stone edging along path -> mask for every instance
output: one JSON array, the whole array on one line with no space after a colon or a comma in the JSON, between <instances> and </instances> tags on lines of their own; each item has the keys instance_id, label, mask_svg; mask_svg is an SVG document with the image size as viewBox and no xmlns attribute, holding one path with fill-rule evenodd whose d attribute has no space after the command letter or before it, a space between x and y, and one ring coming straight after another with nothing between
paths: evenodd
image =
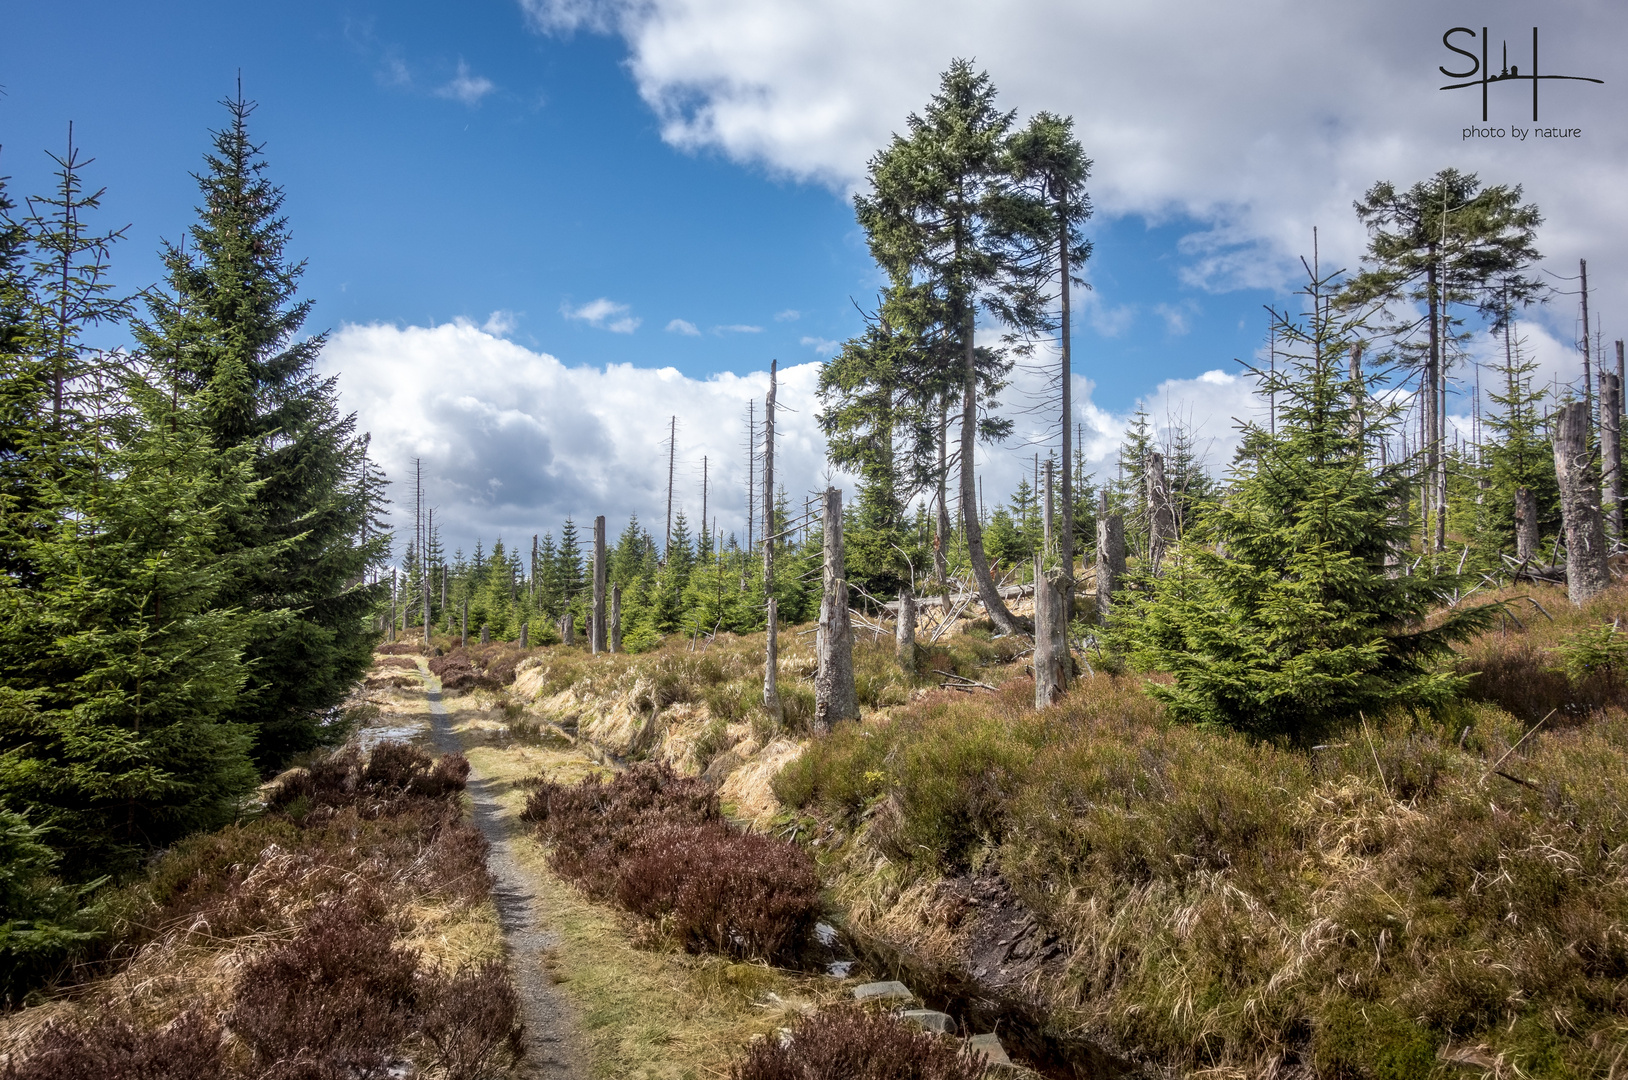
<instances>
[{"instance_id":1,"label":"stone edging along path","mask_svg":"<svg viewBox=\"0 0 1628 1080\"><path fill-rule=\"evenodd\" d=\"M520 998L525 1027L526 1057L517 1075L540 1080L586 1080L589 1074L570 1003L548 978L541 959L557 942L536 911L536 900L528 890L513 849L514 839L486 780L472 769L465 788L471 797L473 821L489 844L488 865L496 880L492 895L508 950L511 974ZM421 671L431 719L431 736L436 749L441 753L462 752L441 696L439 680Z\"/></svg>"}]
</instances>

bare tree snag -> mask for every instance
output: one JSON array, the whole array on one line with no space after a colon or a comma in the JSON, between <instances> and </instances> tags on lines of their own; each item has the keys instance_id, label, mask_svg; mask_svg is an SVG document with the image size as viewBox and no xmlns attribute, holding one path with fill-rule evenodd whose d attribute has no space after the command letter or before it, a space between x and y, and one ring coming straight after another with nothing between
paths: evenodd
<instances>
[{"instance_id":1,"label":"bare tree snag","mask_svg":"<svg viewBox=\"0 0 1628 1080\"><path fill-rule=\"evenodd\" d=\"M592 623L590 629L591 652L596 655L606 650L607 644L606 598L607 576L606 553L606 518L602 515L595 518L594 530L593 605Z\"/></svg>"},{"instance_id":2,"label":"bare tree snag","mask_svg":"<svg viewBox=\"0 0 1628 1080\"><path fill-rule=\"evenodd\" d=\"M519 639L518 644L521 649L529 648L529 622L523 622L520 624Z\"/></svg>"},{"instance_id":3,"label":"bare tree snag","mask_svg":"<svg viewBox=\"0 0 1628 1080\"><path fill-rule=\"evenodd\" d=\"M767 715L776 722L782 721L784 716L782 704L778 696L777 681L778 659L777 620L777 602L771 595L766 601L766 639L763 690L763 703Z\"/></svg>"},{"instance_id":4,"label":"bare tree snag","mask_svg":"<svg viewBox=\"0 0 1628 1080\"><path fill-rule=\"evenodd\" d=\"M896 659L902 671L909 675L915 675L917 671L916 643L915 639L917 618L916 600L911 590L907 588L900 592L896 626ZM946 617L950 609L945 609Z\"/></svg>"},{"instance_id":5,"label":"bare tree snag","mask_svg":"<svg viewBox=\"0 0 1628 1080\"><path fill-rule=\"evenodd\" d=\"M1588 402L1571 402L1558 408L1554 450L1557 479L1560 489L1567 550L1567 577L1568 597L1578 607L1610 584L1603 524L1598 504L1599 492L1593 473L1589 442L1590 415Z\"/></svg>"},{"instance_id":6,"label":"bare tree snag","mask_svg":"<svg viewBox=\"0 0 1628 1080\"><path fill-rule=\"evenodd\" d=\"M466 648L468 640L468 600L466 596L462 602L460 633L460 646Z\"/></svg>"},{"instance_id":7,"label":"bare tree snag","mask_svg":"<svg viewBox=\"0 0 1628 1080\"><path fill-rule=\"evenodd\" d=\"M1045 573L1043 556L1037 555L1035 561L1035 628L1034 639L1035 707L1043 708L1056 702L1065 693L1071 671L1071 660L1067 645L1067 627L1063 588L1068 579L1061 570Z\"/></svg>"},{"instance_id":8,"label":"bare tree snag","mask_svg":"<svg viewBox=\"0 0 1628 1080\"><path fill-rule=\"evenodd\" d=\"M559 628L562 642L567 645L574 645L574 618L568 610L561 618Z\"/></svg>"},{"instance_id":9,"label":"bare tree snag","mask_svg":"<svg viewBox=\"0 0 1628 1080\"><path fill-rule=\"evenodd\" d=\"M1536 496L1529 488L1523 486L1516 489L1514 516L1516 548L1516 558L1523 562L1535 559L1538 553L1539 535L1538 512Z\"/></svg>"},{"instance_id":10,"label":"bare tree snag","mask_svg":"<svg viewBox=\"0 0 1628 1080\"><path fill-rule=\"evenodd\" d=\"M488 624L482 624L480 628L480 643L483 645L490 643L490 633Z\"/></svg>"},{"instance_id":11,"label":"bare tree snag","mask_svg":"<svg viewBox=\"0 0 1628 1080\"><path fill-rule=\"evenodd\" d=\"M1146 476L1148 509L1150 526L1149 549L1151 572L1156 575L1160 574L1165 553L1176 538L1175 518L1165 471L1163 454L1151 453L1149 457Z\"/></svg>"},{"instance_id":12,"label":"bare tree snag","mask_svg":"<svg viewBox=\"0 0 1628 1080\"><path fill-rule=\"evenodd\" d=\"M854 680L852 654L853 637L849 612L849 590L845 575L841 492L833 487L825 490L823 514L824 545L823 594L817 634L817 668L815 682L816 698L814 728L816 734L828 733L835 722L858 717L857 695Z\"/></svg>"},{"instance_id":13,"label":"bare tree snag","mask_svg":"<svg viewBox=\"0 0 1628 1080\"><path fill-rule=\"evenodd\" d=\"M396 569L392 568L390 619L388 640L393 643L396 639L397 596L398 586L398 574Z\"/></svg>"},{"instance_id":14,"label":"bare tree snag","mask_svg":"<svg viewBox=\"0 0 1628 1080\"><path fill-rule=\"evenodd\" d=\"M674 472L676 457L676 414L671 417L670 426L669 455L669 473L667 491L666 518L666 527L662 559L664 564L668 561L672 534L672 515Z\"/></svg>"},{"instance_id":15,"label":"bare tree snag","mask_svg":"<svg viewBox=\"0 0 1628 1080\"><path fill-rule=\"evenodd\" d=\"M1603 495L1608 541L1613 549L1623 544L1623 485L1621 444L1622 392L1621 381L1616 374L1602 370L1599 375L1600 399L1600 445Z\"/></svg>"},{"instance_id":16,"label":"bare tree snag","mask_svg":"<svg viewBox=\"0 0 1628 1080\"><path fill-rule=\"evenodd\" d=\"M952 540L950 517L947 508L947 448L948 402L946 397L941 409L939 421L939 441L937 489L937 508L934 539L934 573L944 613L951 611L948 572L948 554Z\"/></svg>"},{"instance_id":17,"label":"bare tree snag","mask_svg":"<svg viewBox=\"0 0 1628 1080\"><path fill-rule=\"evenodd\" d=\"M622 653L622 628L621 609L622 587L614 584L611 589L611 608L609 626L609 651L613 653Z\"/></svg>"},{"instance_id":18,"label":"bare tree snag","mask_svg":"<svg viewBox=\"0 0 1628 1080\"><path fill-rule=\"evenodd\" d=\"M1043 549L1048 555L1054 551L1054 534L1053 523L1054 511L1053 482L1055 461L1048 458L1045 464L1043 504Z\"/></svg>"},{"instance_id":19,"label":"bare tree snag","mask_svg":"<svg viewBox=\"0 0 1628 1080\"><path fill-rule=\"evenodd\" d=\"M1121 515L1110 513L1106 491L1099 493L1099 510L1097 524L1096 599L1099 618L1105 620L1111 610L1113 595L1119 581L1126 572L1126 558L1123 520Z\"/></svg>"}]
</instances>

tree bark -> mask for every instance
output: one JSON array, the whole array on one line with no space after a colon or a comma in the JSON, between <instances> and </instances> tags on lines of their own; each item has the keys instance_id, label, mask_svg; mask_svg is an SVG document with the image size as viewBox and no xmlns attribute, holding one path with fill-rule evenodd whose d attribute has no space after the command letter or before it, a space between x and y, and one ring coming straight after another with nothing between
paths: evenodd
<instances>
[{"instance_id":1,"label":"tree bark","mask_svg":"<svg viewBox=\"0 0 1628 1080\"><path fill-rule=\"evenodd\" d=\"M1123 520L1121 515L1109 513L1108 499L1105 491L1100 493L1097 526L1096 597L1099 618L1106 619L1111 609L1113 595L1119 579L1126 573L1126 558Z\"/></svg>"},{"instance_id":2,"label":"tree bark","mask_svg":"<svg viewBox=\"0 0 1628 1080\"><path fill-rule=\"evenodd\" d=\"M1165 552L1176 539L1175 519L1167 480L1165 475L1163 454L1150 453L1146 476L1150 528L1149 547L1151 570L1154 575L1160 575Z\"/></svg>"},{"instance_id":3,"label":"tree bark","mask_svg":"<svg viewBox=\"0 0 1628 1080\"><path fill-rule=\"evenodd\" d=\"M763 580L766 598L773 594L774 557L774 498L773 494L774 474L774 428L777 381L777 361L771 360L769 389L765 399L763 491L762 498L764 531L763 552Z\"/></svg>"},{"instance_id":4,"label":"tree bark","mask_svg":"<svg viewBox=\"0 0 1628 1080\"><path fill-rule=\"evenodd\" d=\"M1074 603L1074 516L1071 444L1072 426L1071 363L1071 319L1070 268L1068 254L1068 221L1066 193L1060 193L1058 198L1060 285L1061 447L1061 536L1058 550L1062 567L1070 578L1065 587L1065 617L1072 620Z\"/></svg>"},{"instance_id":5,"label":"tree bark","mask_svg":"<svg viewBox=\"0 0 1628 1080\"><path fill-rule=\"evenodd\" d=\"M1554 447L1556 474L1560 489L1567 546L1567 575L1568 597L1578 607L1610 584L1603 524L1598 504L1599 493L1593 473L1589 444L1590 414L1587 402L1573 402L1559 407Z\"/></svg>"},{"instance_id":6,"label":"tree bark","mask_svg":"<svg viewBox=\"0 0 1628 1080\"><path fill-rule=\"evenodd\" d=\"M468 600L466 596L462 602L460 633L460 646L466 648L468 640Z\"/></svg>"},{"instance_id":7,"label":"tree bark","mask_svg":"<svg viewBox=\"0 0 1628 1080\"><path fill-rule=\"evenodd\" d=\"M849 613L849 592L845 576L841 492L829 487L824 494L824 548L823 593L817 639L816 699L814 729L817 734L826 734L837 721L858 718L857 696L854 679L852 657L853 638Z\"/></svg>"},{"instance_id":8,"label":"tree bark","mask_svg":"<svg viewBox=\"0 0 1628 1080\"><path fill-rule=\"evenodd\" d=\"M771 595L766 602L766 639L763 690L763 701L766 712L770 718L778 722L783 720L783 707L778 695L777 680L778 656L777 625L777 602Z\"/></svg>"},{"instance_id":9,"label":"tree bark","mask_svg":"<svg viewBox=\"0 0 1628 1080\"><path fill-rule=\"evenodd\" d=\"M915 675L917 671L916 643L915 639L917 618L917 611L915 598L911 589L907 588L900 592L896 629L896 659L902 671L908 675Z\"/></svg>"},{"instance_id":10,"label":"tree bark","mask_svg":"<svg viewBox=\"0 0 1628 1080\"><path fill-rule=\"evenodd\" d=\"M594 532L594 552L592 614L592 623L590 629L591 652L596 655L607 648L606 631L606 595L607 577L606 554L606 519L603 515L595 517Z\"/></svg>"},{"instance_id":11,"label":"tree bark","mask_svg":"<svg viewBox=\"0 0 1628 1080\"><path fill-rule=\"evenodd\" d=\"M519 639L518 645L522 649L529 648L529 622L522 622L520 626Z\"/></svg>"},{"instance_id":12,"label":"tree bark","mask_svg":"<svg viewBox=\"0 0 1628 1080\"><path fill-rule=\"evenodd\" d=\"M992 577L982 540L982 528L978 516L978 496L975 477L975 456L977 417L977 398L976 352L973 339L974 321L969 308L965 326L960 475L961 507L968 555L980 599L994 626L1004 635L1019 631L1018 624L1006 606Z\"/></svg>"},{"instance_id":13,"label":"tree bark","mask_svg":"<svg viewBox=\"0 0 1628 1080\"><path fill-rule=\"evenodd\" d=\"M1044 476L1043 509L1043 544L1045 554L1049 556L1054 550L1055 539L1053 526L1054 510L1053 484L1054 480L1054 463L1048 459Z\"/></svg>"},{"instance_id":14,"label":"tree bark","mask_svg":"<svg viewBox=\"0 0 1628 1080\"><path fill-rule=\"evenodd\" d=\"M1042 557L1037 555L1035 562L1035 630L1034 639L1035 707L1043 708L1054 703L1065 693L1071 672L1071 660L1067 645L1067 625L1063 591L1068 578L1061 571L1045 572Z\"/></svg>"},{"instance_id":15,"label":"tree bark","mask_svg":"<svg viewBox=\"0 0 1628 1080\"><path fill-rule=\"evenodd\" d=\"M621 598L623 588L619 585L614 585L611 590L611 610L609 628L609 652L618 653L622 652Z\"/></svg>"},{"instance_id":16,"label":"tree bark","mask_svg":"<svg viewBox=\"0 0 1628 1080\"><path fill-rule=\"evenodd\" d=\"M1514 517L1516 548L1516 558L1523 562L1537 558L1539 541L1538 510L1535 494L1527 487L1522 486L1516 489Z\"/></svg>"},{"instance_id":17,"label":"tree bark","mask_svg":"<svg viewBox=\"0 0 1628 1080\"><path fill-rule=\"evenodd\" d=\"M490 643L490 633L488 624L482 624L480 628L480 643L483 645Z\"/></svg>"},{"instance_id":18,"label":"tree bark","mask_svg":"<svg viewBox=\"0 0 1628 1080\"><path fill-rule=\"evenodd\" d=\"M947 448L948 400L941 407L939 439L938 500L934 549L934 571L944 611L950 612L947 554L952 541L950 519L947 509Z\"/></svg>"},{"instance_id":19,"label":"tree bark","mask_svg":"<svg viewBox=\"0 0 1628 1080\"><path fill-rule=\"evenodd\" d=\"M574 617L568 612L561 616L560 627L560 635L563 644L570 645L574 644Z\"/></svg>"},{"instance_id":20,"label":"tree bark","mask_svg":"<svg viewBox=\"0 0 1628 1080\"><path fill-rule=\"evenodd\" d=\"M1623 491L1621 453L1621 382L1613 372L1601 371L1599 375L1600 395L1600 443L1602 463L1602 482L1608 541L1613 549L1623 544Z\"/></svg>"}]
</instances>

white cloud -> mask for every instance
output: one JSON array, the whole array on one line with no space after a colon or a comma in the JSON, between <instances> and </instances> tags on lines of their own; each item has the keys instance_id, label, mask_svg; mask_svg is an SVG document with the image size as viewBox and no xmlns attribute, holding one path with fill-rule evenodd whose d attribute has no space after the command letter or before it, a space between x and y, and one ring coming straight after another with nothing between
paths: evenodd
<instances>
[{"instance_id":1,"label":"white cloud","mask_svg":"<svg viewBox=\"0 0 1628 1080\"><path fill-rule=\"evenodd\" d=\"M667 332L677 333L686 336L699 336L700 332L694 324L681 318L674 318L664 327Z\"/></svg>"},{"instance_id":2,"label":"white cloud","mask_svg":"<svg viewBox=\"0 0 1628 1080\"><path fill-rule=\"evenodd\" d=\"M800 318L801 312L794 309L786 309L775 314L774 319L777 321L795 321Z\"/></svg>"},{"instance_id":3,"label":"white cloud","mask_svg":"<svg viewBox=\"0 0 1628 1080\"><path fill-rule=\"evenodd\" d=\"M727 324L713 327L712 332L716 335L735 333L749 333L753 334L762 332L762 326L739 324Z\"/></svg>"},{"instance_id":4,"label":"white cloud","mask_svg":"<svg viewBox=\"0 0 1628 1080\"><path fill-rule=\"evenodd\" d=\"M562 313L566 318L585 322L594 327L616 333L631 334L643 320L631 315L629 305L601 297L576 308L562 304Z\"/></svg>"},{"instance_id":5,"label":"white cloud","mask_svg":"<svg viewBox=\"0 0 1628 1080\"><path fill-rule=\"evenodd\" d=\"M1198 313L1198 305L1189 299L1179 304L1157 303L1153 309L1165 322L1167 333L1172 336L1180 336L1189 333L1191 317Z\"/></svg>"},{"instance_id":6,"label":"white cloud","mask_svg":"<svg viewBox=\"0 0 1628 1080\"><path fill-rule=\"evenodd\" d=\"M800 344L813 348L816 353L825 356L832 356L841 349L841 342L813 336L803 336L800 340Z\"/></svg>"},{"instance_id":7,"label":"white cloud","mask_svg":"<svg viewBox=\"0 0 1628 1080\"><path fill-rule=\"evenodd\" d=\"M481 328L486 332L497 337L505 337L513 333L518 326L518 317L516 313L501 309L492 312Z\"/></svg>"},{"instance_id":8,"label":"white cloud","mask_svg":"<svg viewBox=\"0 0 1628 1080\"><path fill-rule=\"evenodd\" d=\"M1563 268L1585 255L1598 265L1602 311L1628 311L1628 207L1615 180L1628 168L1628 80L1612 77L1619 42L1628 36L1628 4L1587 0L1543 7L1542 42L1548 70L1607 78L1606 85L1558 84L1542 100L1543 121L1583 129L1581 140L1463 140L1462 129L1480 116L1471 91L1442 93L1439 64L1462 61L1441 47L1442 32L1459 20L1439 5L1394 0L1342 5L1263 0L1232 4L1185 0L1130 5L1117 0L900 0L884 5L849 0L519 0L535 26L549 31L610 30L626 39L632 76L670 143L846 190L862 184L866 159L927 102L950 58L966 55L991 73L1005 107L1071 113L1095 168L1091 191L1100 214L1164 221L1181 214L1203 223L1180 247L1182 280L1202 288L1281 287L1298 276L1297 255L1309 254L1316 225L1325 266L1353 266L1364 240L1350 203L1378 179L1411 182L1447 165L1478 172L1486 183L1521 183L1546 214L1541 249ZM1524 59L1532 6L1515 0L1488 0L1476 6L1477 22ZM1531 124L1514 88L1494 86L1493 122Z\"/></svg>"},{"instance_id":9,"label":"white cloud","mask_svg":"<svg viewBox=\"0 0 1628 1080\"><path fill-rule=\"evenodd\" d=\"M475 106L486 96L496 90L496 84L486 77L472 74L466 62L459 59L456 77L435 91L437 96L457 101L468 106Z\"/></svg>"}]
</instances>

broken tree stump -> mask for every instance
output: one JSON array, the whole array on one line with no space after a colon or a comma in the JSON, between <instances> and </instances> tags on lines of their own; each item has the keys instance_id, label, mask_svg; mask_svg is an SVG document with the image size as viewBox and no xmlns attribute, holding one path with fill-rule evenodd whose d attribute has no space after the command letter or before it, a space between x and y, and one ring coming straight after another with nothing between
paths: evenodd
<instances>
[{"instance_id":1,"label":"broken tree stump","mask_svg":"<svg viewBox=\"0 0 1628 1080\"><path fill-rule=\"evenodd\" d=\"M1150 527L1149 544L1149 559L1151 572L1156 576L1162 573L1162 565L1166 551L1175 542L1177 535L1175 516L1165 471L1163 454L1150 453L1147 465L1147 501Z\"/></svg>"},{"instance_id":2,"label":"broken tree stump","mask_svg":"<svg viewBox=\"0 0 1628 1080\"><path fill-rule=\"evenodd\" d=\"M1105 621L1111 609L1113 595L1119 581L1126 572L1126 558L1123 520L1120 514L1109 514L1107 492L1100 492L1097 527L1096 588L1096 602L1099 618Z\"/></svg>"},{"instance_id":3,"label":"broken tree stump","mask_svg":"<svg viewBox=\"0 0 1628 1080\"><path fill-rule=\"evenodd\" d=\"M849 612L849 591L845 575L841 491L828 487L823 496L824 563L822 601L817 633L817 668L815 680L816 705L813 726L817 734L827 733L837 721L858 718L857 696L854 679L852 655L853 636Z\"/></svg>"},{"instance_id":4,"label":"broken tree stump","mask_svg":"<svg viewBox=\"0 0 1628 1080\"><path fill-rule=\"evenodd\" d=\"M1524 563L1536 558L1538 554L1539 534L1538 509L1536 494L1523 485L1516 490L1514 508L1516 559Z\"/></svg>"},{"instance_id":5,"label":"broken tree stump","mask_svg":"<svg viewBox=\"0 0 1628 1080\"><path fill-rule=\"evenodd\" d=\"M609 651L613 653L620 653L622 649L621 601L622 589L621 585L614 585L611 591L611 609L609 629Z\"/></svg>"},{"instance_id":6,"label":"broken tree stump","mask_svg":"<svg viewBox=\"0 0 1628 1080\"><path fill-rule=\"evenodd\" d=\"M910 589L906 588L900 593L896 623L896 659L902 671L908 675L917 674L916 636L917 610L915 597Z\"/></svg>"},{"instance_id":7,"label":"broken tree stump","mask_svg":"<svg viewBox=\"0 0 1628 1080\"><path fill-rule=\"evenodd\" d=\"M518 646L522 649L529 648L529 622L522 622L520 626Z\"/></svg>"},{"instance_id":8,"label":"broken tree stump","mask_svg":"<svg viewBox=\"0 0 1628 1080\"><path fill-rule=\"evenodd\" d=\"M607 649L606 602L607 570L606 555L606 531L605 516L596 516L594 526L593 604L590 631L591 652L596 655Z\"/></svg>"},{"instance_id":9,"label":"broken tree stump","mask_svg":"<svg viewBox=\"0 0 1628 1080\"><path fill-rule=\"evenodd\" d=\"M482 624L480 628L480 644L484 645L490 643L490 633L488 624Z\"/></svg>"},{"instance_id":10,"label":"broken tree stump","mask_svg":"<svg viewBox=\"0 0 1628 1080\"><path fill-rule=\"evenodd\" d=\"M1599 504L1599 489L1594 475L1589 444L1590 413L1587 402L1571 402L1558 408L1554 450L1557 481L1560 489L1567 550L1567 585L1569 600L1578 607L1610 585L1605 534Z\"/></svg>"},{"instance_id":11,"label":"broken tree stump","mask_svg":"<svg viewBox=\"0 0 1628 1080\"><path fill-rule=\"evenodd\" d=\"M1623 489L1621 444L1622 388L1620 378L1612 372L1602 371L1599 378L1600 388L1600 446L1604 511L1608 542L1614 549L1623 545Z\"/></svg>"},{"instance_id":12,"label":"broken tree stump","mask_svg":"<svg viewBox=\"0 0 1628 1080\"><path fill-rule=\"evenodd\" d=\"M1043 708L1056 702L1066 691L1072 668L1067 642L1066 604L1063 589L1069 578L1060 570L1045 573L1042 556L1037 555L1035 561L1034 667L1036 708Z\"/></svg>"},{"instance_id":13,"label":"broken tree stump","mask_svg":"<svg viewBox=\"0 0 1628 1080\"><path fill-rule=\"evenodd\" d=\"M468 640L468 600L466 596L462 602L460 638L460 646L466 648Z\"/></svg>"},{"instance_id":14,"label":"broken tree stump","mask_svg":"<svg viewBox=\"0 0 1628 1080\"><path fill-rule=\"evenodd\" d=\"M765 663L763 689L763 702L766 713L777 722L783 720L783 706L778 695L777 680L778 658L777 623L777 600L771 595L766 602L766 632Z\"/></svg>"}]
</instances>

